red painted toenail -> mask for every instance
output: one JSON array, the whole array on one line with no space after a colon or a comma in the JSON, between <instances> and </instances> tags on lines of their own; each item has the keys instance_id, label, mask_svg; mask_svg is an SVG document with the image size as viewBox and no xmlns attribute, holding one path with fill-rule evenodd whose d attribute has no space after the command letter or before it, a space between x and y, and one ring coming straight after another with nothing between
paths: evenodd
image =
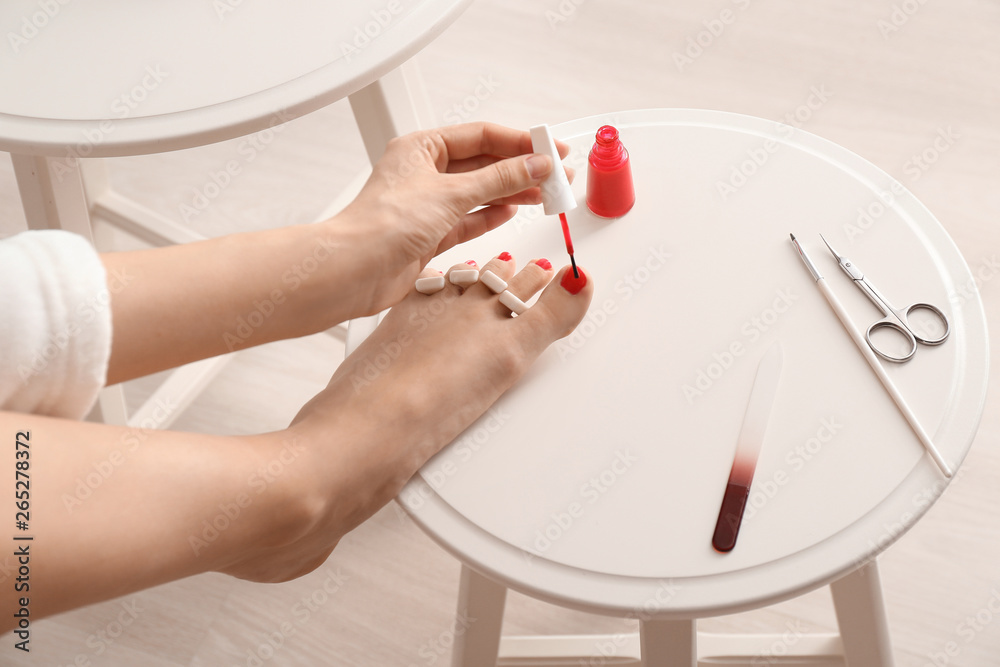
<instances>
[{"instance_id":1,"label":"red painted toenail","mask_svg":"<svg viewBox=\"0 0 1000 667\"><path fill-rule=\"evenodd\" d=\"M477 266L477 264L475 260L469 260L465 263L468 265L473 266Z\"/></svg>"},{"instance_id":2,"label":"red painted toenail","mask_svg":"<svg viewBox=\"0 0 1000 667\"><path fill-rule=\"evenodd\" d=\"M576 295L586 286L587 282L586 276L581 270L579 278L574 277L572 270L567 270L564 275L560 283L563 288L571 294Z\"/></svg>"},{"instance_id":3,"label":"red painted toenail","mask_svg":"<svg viewBox=\"0 0 1000 667\"><path fill-rule=\"evenodd\" d=\"M547 259L543 258L542 259L538 259L535 263L544 270L549 271L552 267L552 263Z\"/></svg>"},{"instance_id":4,"label":"red painted toenail","mask_svg":"<svg viewBox=\"0 0 1000 667\"><path fill-rule=\"evenodd\" d=\"M510 253L505 251L501 253L497 258L503 261L509 261L513 259L511 254Z\"/></svg>"}]
</instances>

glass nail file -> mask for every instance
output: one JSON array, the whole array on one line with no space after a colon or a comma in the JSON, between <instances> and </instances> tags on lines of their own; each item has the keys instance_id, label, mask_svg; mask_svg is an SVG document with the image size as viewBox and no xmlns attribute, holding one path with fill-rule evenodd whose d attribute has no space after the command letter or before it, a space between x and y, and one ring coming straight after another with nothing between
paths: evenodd
<instances>
[{"instance_id":1,"label":"glass nail file","mask_svg":"<svg viewBox=\"0 0 1000 667\"><path fill-rule=\"evenodd\" d=\"M778 386L783 362L782 348L779 342L774 342L765 353L759 363L738 439L736 453L724 495L712 541L713 546L718 552L726 553L734 548L741 524L752 481Z\"/></svg>"}]
</instances>

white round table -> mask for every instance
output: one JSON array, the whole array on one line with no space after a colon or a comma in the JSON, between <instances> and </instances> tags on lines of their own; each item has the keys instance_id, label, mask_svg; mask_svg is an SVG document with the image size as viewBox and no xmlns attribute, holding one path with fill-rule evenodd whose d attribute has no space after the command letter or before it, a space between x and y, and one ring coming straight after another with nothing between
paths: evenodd
<instances>
[{"instance_id":1,"label":"white round table","mask_svg":"<svg viewBox=\"0 0 1000 667\"><path fill-rule=\"evenodd\" d=\"M397 68L450 25L472 0L378 0L326 2L311 0L259 3L236 0L182 0L158 4L133 4L102 0L77 5L16 0L4 3L0 16L10 48L0 49L0 150L33 155L100 157L155 153L202 145L244 135L304 115L358 91Z\"/></svg>"},{"instance_id":2,"label":"white round table","mask_svg":"<svg viewBox=\"0 0 1000 667\"><path fill-rule=\"evenodd\" d=\"M389 139L418 129L426 97L411 57L443 31L471 4L471 0L398 0L250 2L239 0L181 0L157 4L130 4L110 0L76 3L13 0L0 6L0 18L8 48L0 49L0 150L10 152L29 229L62 228L93 239L93 219L102 219L153 245L193 242L204 237L182 222L159 214L111 190L101 158L164 152L203 145L257 132L268 133L274 127L348 96L371 164L379 159ZM229 359L220 357L182 367L135 413L127 416L120 387L103 391L94 417L112 423L143 424L163 400L185 407ZM363 172L322 215L333 215L356 194L368 174ZM360 319L351 332L362 337L373 322ZM163 428L184 411L177 409Z\"/></svg>"},{"instance_id":3,"label":"white round table","mask_svg":"<svg viewBox=\"0 0 1000 667\"><path fill-rule=\"evenodd\" d=\"M577 168L577 208L569 216L578 262L592 273L597 287L589 313L573 335L553 345L514 388L412 479L398 499L423 529L465 564L462 599L486 617L502 607L504 586L559 605L598 613L641 617L646 664L690 664L695 619L768 605L832 582L845 651L851 664L891 664L874 558L920 519L947 483L842 327L788 241L794 232L860 328L882 317L842 273L818 237L821 232L896 304L930 301L951 319L951 337L940 347L921 346L911 361L886 370L953 469L961 464L975 436L986 396L988 343L982 302L957 288L974 284L966 263L942 226L903 186L862 158L822 138L770 121L728 113L696 110L646 110L575 120L552 129L573 148L567 162ZM711 540L758 361L772 341L784 346L783 371L736 549L726 555L713 551ZM598 218L585 209L586 158L598 126L614 124L631 156L637 200L629 214L615 221ZM496 231L434 259L439 267L508 250L522 263L542 255L561 265L565 259L558 222L533 206ZM460 642L455 664L486 664L495 647L488 622Z\"/></svg>"}]
</instances>

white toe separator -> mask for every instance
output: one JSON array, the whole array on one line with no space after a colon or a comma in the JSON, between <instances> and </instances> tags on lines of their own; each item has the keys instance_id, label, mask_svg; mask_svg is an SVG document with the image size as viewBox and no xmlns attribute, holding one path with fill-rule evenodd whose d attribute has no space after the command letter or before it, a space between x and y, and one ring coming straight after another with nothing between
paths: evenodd
<instances>
[{"instance_id":1,"label":"white toe separator","mask_svg":"<svg viewBox=\"0 0 1000 667\"><path fill-rule=\"evenodd\" d=\"M498 276L489 270L485 270L479 275L479 280L489 288L493 292L498 295L507 289L507 283Z\"/></svg>"},{"instance_id":2,"label":"white toe separator","mask_svg":"<svg viewBox=\"0 0 1000 667\"><path fill-rule=\"evenodd\" d=\"M415 283L415 288L418 292L429 295L437 292L441 290L445 287L445 279L443 275L430 277L418 278Z\"/></svg>"},{"instance_id":3,"label":"white toe separator","mask_svg":"<svg viewBox=\"0 0 1000 667\"><path fill-rule=\"evenodd\" d=\"M515 295L506 289L500 294L499 299L500 302L514 313L519 315L525 312L529 307Z\"/></svg>"},{"instance_id":4,"label":"white toe separator","mask_svg":"<svg viewBox=\"0 0 1000 667\"><path fill-rule=\"evenodd\" d=\"M467 287L479 281L480 274L477 269L460 269L458 270L454 270L449 273L450 283L463 287Z\"/></svg>"}]
</instances>

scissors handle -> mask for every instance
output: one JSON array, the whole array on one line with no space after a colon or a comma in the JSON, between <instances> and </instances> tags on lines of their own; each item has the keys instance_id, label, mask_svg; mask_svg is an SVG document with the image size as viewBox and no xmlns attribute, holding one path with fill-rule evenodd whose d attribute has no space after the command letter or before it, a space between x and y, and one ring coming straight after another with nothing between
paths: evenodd
<instances>
[{"instance_id":1,"label":"scissors handle","mask_svg":"<svg viewBox=\"0 0 1000 667\"><path fill-rule=\"evenodd\" d=\"M898 321L897 317L893 314L881 319L870 325L865 334L865 338L868 344L877 355L888 361L896 363L904 363L913 357L917 349L917 340L915 335ZM905 353L900 356L890 354L878 346L872 337L872 333L884 329L890 329L899 333L907 342L909 346Z\"/></svg>"},{"instance_id":2,"label":"scissors handle","mask_svg":"<svg viewBox=\"0 0 1000 667\"><path fill-rule=\"evenodd\" d=\"M865 338L875 353L887 361L898 363L906 362L915 354L918 342L927 345L938 345L944 342L950 334L950 325L949 321L943 312L932 304L924 303L913 303L904 310L899 310L889 307L891 312L887 313L886 317L873 323L866 332ZM907 341L908 347L904 354L897 356L890 354L877 346L872 337L872 333L881 329L890 329L899 333ZM921 334L920 327L915 327L909 320L909 316L916 310L925 310L931 312L940 322L944 330L942 334L933 339Z\"/></svg>"},{"instance_id":3,"label":"scissors handle","mask_svg":"<svg viewBox=\"0 0 1000 667\"><path fill-rule=\"evenodd\" d=\"M919 343L932 346L941 344L947 339L950 333L950 323L948 319L942 311L933 304L919 302L909 305L901 315L901 318L906 326L911 332ZM944 331L941 335L935 338L929 338L923 335L920 327L916 327L909 322L909 317L913 312L919 310L926 310L933 314L943 327Z\"/></svg>"}]
</instances>

